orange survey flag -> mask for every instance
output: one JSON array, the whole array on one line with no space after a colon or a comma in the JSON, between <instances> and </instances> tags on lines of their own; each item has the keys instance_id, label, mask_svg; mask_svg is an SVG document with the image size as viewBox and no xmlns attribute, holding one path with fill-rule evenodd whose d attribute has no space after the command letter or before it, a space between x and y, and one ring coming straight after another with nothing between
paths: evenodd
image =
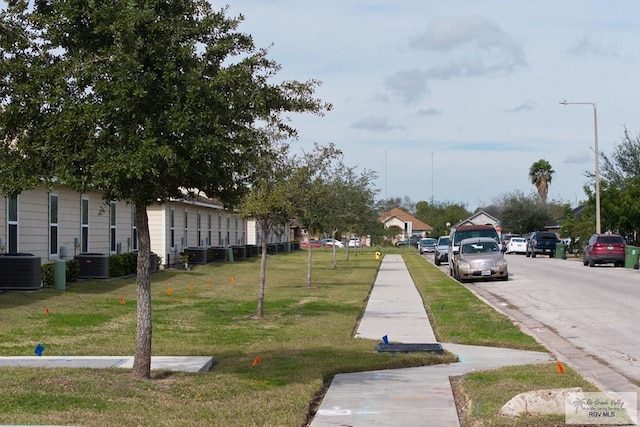
<instances>
[{"instance_id":1,"label":"orange survey flag","mask_svg":"<svg viewBox=\"0 0 640 427\"><path fill-rule=\"evenodd\" d=\"M558 373L564 373L565 369L561 362L558 361L556 365L557 365L557 369Z\"/></svg>"},{"instance_id":2,"label":"orange survey flag","mask_svg":"<svg viewBox=\"0 0 640 427\"><path fill-rule=\"evenodd\" d=\"M262 360L260 356L257 356L254 360L252 364L252 368L253 367L255 368Z\"/></svg>"}]
</instances>

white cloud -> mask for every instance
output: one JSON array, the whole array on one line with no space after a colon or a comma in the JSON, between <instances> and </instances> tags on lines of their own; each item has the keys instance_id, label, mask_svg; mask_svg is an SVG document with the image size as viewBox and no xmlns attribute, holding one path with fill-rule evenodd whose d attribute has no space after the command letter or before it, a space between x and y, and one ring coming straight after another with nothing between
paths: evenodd
<instances>
[{"instance_id":1,"label":"white cloud","mask_svg":"<svg viewBox=\"0 0 640 427\"><path fill-rule=\"evenodd\" d=\"M388 132L397 127L393 125L388 117L366 117L354 122L351 126L351 128L364 130L368 130L376 132Z\"/></svg>"},{"instance_id":2,"label":"white cloud","mask_svg":"<svg viewBox=\"0 0 640 427\"><path fill-rule=\"evenodd\" d=\"M584 56L593 55L608 58L617 58L621 56L613 49L605 46L593 41L589 35L583 35L571 48L567 49L567 52L573 55L580 56Z\"/></svg>"},{"instance_id":3,"label":"white cloud","mask_svg":"<svg viewBox=\"0 0 640 427\"><path fill-rule=\"evenodd\" d=\"M536 106L536 102L531 100L528 100L523 103L514 107L510 108L505 111L513 113L526 112L530 112L534 110Z\"/></svg>"},{"instance_id":4,"label":"white cloud","mask_svg":"<svg viewBox=\"0 0 640 427\"><path fill-rule=\"evenodd\" d=\"M409 47L423 51L434 51L440 53L446 53L448 58L447 63L433 66L427 70L427 77L435 79L448 79L454 77L472 77L495 74L510 74L527 65L525 55L519 44L508 34L501 30L499 26L483 18L473 16L467 17L434 20L430 23L425 32L409 41Z\"/></svg>"},{"instance_id":5,"label":"white cloud","mask_svg":"<svg viewBox=\"0 0 640 427\"><path fill-rule=\"evenodd\" d=\"M414 69L410 70L399 71L390 76L385 79L384 84L385 88L395 97L399 98L404 104L414 104L423 98L428 93L428 87L425 76L425 73L419 70Z\"/></svg>"}]
</instances>

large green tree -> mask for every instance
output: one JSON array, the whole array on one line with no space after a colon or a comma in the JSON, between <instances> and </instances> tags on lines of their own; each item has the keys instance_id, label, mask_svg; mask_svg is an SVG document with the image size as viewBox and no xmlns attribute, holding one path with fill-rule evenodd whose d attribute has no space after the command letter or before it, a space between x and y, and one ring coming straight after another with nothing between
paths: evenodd
<instances>
[{"instance_id":1,"label":"large green tree","mask_svg":"<svg viewBox=\"0 0 640 427\"><path fill-rule=\"evenodd\" d=\"M531 182L536 188L539 196L542 201L546 204L549 186L553 178L555 172L548 161L543 159L540 159L532 164L529 170L529 178Z\"/></svg>"},{"instance_id":2,"label":"large green tree","mask_svg":"<svg viewBox=\"0 0 640 427\"><path fill-rule=\"evenodd\" d=\"M272 83L280 66L267 58L267 51L255 47L251 36L236 31L243 17L229 18L225 9L214 11L209 2L202 0L92 1L12 0L0 15L0 139L0 192L13 195L35 186L39 182L62 182L82 192L90 188L101 190L106 200L124 200L134 205L139 244L137 287L137 331L133 376L141 379L150 377L152 332L149 263L150 244L146 206L182 195L184 189L216 197L231 205L236 202L253 178L255 161L271 152L271 139L274 134L291 137L296 133L281 116L288 112L321 113L330 106L313 97L318 81Z\"/></svg>"},{"instance_id":3,"label":"large green tree","mask_svg":"<svg viewBox=\"0 0 640 427\"><path fill-rule=\"evenodd\" d=\"M603 153L599 153L602 159L601 166L601 175L603 180L608 182L612 185L621 188L625 186L629 179L640 177L640 134L632 135L626 127L620 142L615 147L612 153L608 156ZM594 172L590 171L586 173L589 177L594 177Z\"/></svg>"},{"instance_id":4,"label":"large green tree","mask_svg":"<svg viewBox=\"0 0 640 427\"><path fill-rule=\"evenodd\" d=\"M450 231L450 227L458 223L472 214L467 210L465 205L452 202L433 202L421 201L416 204L416 217L426 223L434 227L430 236L437 237L443 235L448 235Z\"/></svg>"},{"instance_id":5,"label":"large green tree","mask_svg":"<svg viewBox=\"0 0 640 427\"><path fill-rule=\"evenodd\" d=\"M544 202L533 193L528 196L520 191L515 191L504 196L502 202L502 228L504 232L524 234L537 230L541 230L553 220L556 219L553 208Z\"/></svg>"}]
</instances>

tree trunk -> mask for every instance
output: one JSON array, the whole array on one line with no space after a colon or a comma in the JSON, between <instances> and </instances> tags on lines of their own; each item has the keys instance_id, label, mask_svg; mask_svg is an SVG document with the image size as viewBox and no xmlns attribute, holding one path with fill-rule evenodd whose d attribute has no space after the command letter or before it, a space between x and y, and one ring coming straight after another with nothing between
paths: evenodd
<instances>
[{"instance_id":1,"label":"tree trunk","mask_svg":"<svg viewBox=\"0 0 640 427\"><path fill-rule=\"evenodd\" d=\"M263 231L263 238L261 244L261 263L259 281L259 291L257 303L257 310L256 315L258 318L262 318L264 314L264 302L266 282L267 253L268 228L264 224L260 224Z\"/></svg>"},{"instance_id":2,"label":"tree trunk","mask_svg":"<svg viewBox=\"0 0 640 427\"><path fill-rule=\"evenodd\" d=\"M307 286L311 288L312 278L312 248L310 243L307 249L308 249L308 256L307 277Z\"/></svg>"},{"instance_id":3,"label":"tree trunk","mask_svg":"<svg viewBox=\"0 0 640 427\"><path fill-rule=\"evenodd\" d=\"M333 259L333 268L334 270L337 269L337 255L336 240L335 235L337 231L334 230L333 235L332 233L333 242L334 244L332 245Z\"/></svg>"},{"instance_id":4,"label":"tree trunk","mask_svg":"<svg viewBox=\"0 0 640 427\"><path fill-rule=\"evenodd\" d=\"M135 352L133 367L131 374L135 379L141 379L150 378L152 337L151 289L150 276L150 239L148 219L145 205L135 204L135 222L137 230L138 240L137 279L136 278L137 290L137 330Z\"/></svg>"}]
</instances>

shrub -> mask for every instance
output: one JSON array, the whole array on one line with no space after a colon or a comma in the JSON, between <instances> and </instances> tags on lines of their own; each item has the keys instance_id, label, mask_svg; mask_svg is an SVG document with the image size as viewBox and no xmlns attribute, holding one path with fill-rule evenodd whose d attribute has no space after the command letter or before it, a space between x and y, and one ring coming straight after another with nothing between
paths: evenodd
<instances>
[{"instance_id":1,"label":"shrub","mask_svg":"<svg viewBox=\"0 0 640 427\"><path fill-rule=\"evenodd\" d=\"M54 263L50 263L42 265L41 270L41 278L42 282L45 287L50 287L54 286Z\"/></svg>"},{"instance_id":2,"label":"shrub","mask_svg":"<svg viewBox=\"0 0 640 427\"><path fill-rule=\"evenodd\" d=\"M66 281L69 282L75 282L77 281L79 277L80 267L79 261L78 261L74 259L70 259L66 261Z\"/></svg>"},{"instance_id":3,"label":"shrub","mask_svg":"<svg viewBox=\"0 0 640 427\"><path fill-rule=\"evenodd\" d=\"M109 277L120 277L129 275L136 274L137 268L137 254L133 253L126 253L122 254L112 255L109 258Z\"/></svg>"},{"instance_id":4,"label":"shrub","mask_svg":"<svg viewBox=\"0 0 640 427\"><path fill-rule=\"evenodd\" d=\"M80 266L78 261L74 259L70 259L65 261L65 282L77 282L79 274ZM44 286L49 287L54 286L55 282L55 263L48 263L41 266L41 279Z\"/></svg>"}]
</instances>

